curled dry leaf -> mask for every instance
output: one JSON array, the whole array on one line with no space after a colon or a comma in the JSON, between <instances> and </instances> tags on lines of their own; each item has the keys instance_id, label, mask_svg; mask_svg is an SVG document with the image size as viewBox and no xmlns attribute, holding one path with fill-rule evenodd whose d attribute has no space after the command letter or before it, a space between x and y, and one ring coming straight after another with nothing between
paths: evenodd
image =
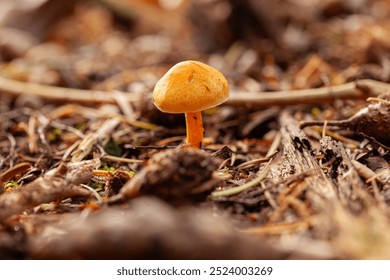
<instances>
[{"instance_id":1,"label":"curled dry leaf","mask_svg":"<svg viewBox=\"0 0 390 280\"><path fill-rule=\"evenodd\" d=\"M3 173L0 174L0 194L4 192L4 190L3 188L5 183L9 180L25 172L31 168L33 166L27 162L22 162L12 167Z\"/></svg>"},{"instance_id":2,"label":"curled dry leaf","mask_svg":"<svg viewBox=\"0 0 390 280\"><path fill-rule=\"evenodd\" d=\"M369 138L374 138L378 142L389 147L390 143L390 134L389 130L390 118L390 102L386 100L380 100L379 98L379 102L370 104L366 107L362 109L350 118L343 120L338 120L330 121L326 122L327 126L336 126L342 128L346 128L362 135ZM301 128L308 126L317 125L324 125L325 123L324 121L306 121L301 123Z\"/></svg>"}]
</instances>

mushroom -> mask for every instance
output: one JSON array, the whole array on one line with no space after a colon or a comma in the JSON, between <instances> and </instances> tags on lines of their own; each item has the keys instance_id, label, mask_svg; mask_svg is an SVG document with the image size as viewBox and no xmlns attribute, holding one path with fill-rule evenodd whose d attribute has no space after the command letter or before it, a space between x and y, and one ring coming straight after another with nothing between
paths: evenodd
<instances>
[{"instance_id":1,"label":"mushroom","mask_svg":"<svg viewBox=\"0 0 390 280\"><path fill-rule=\"evenodd\" d=\"M181 62L173 66L157 83L153 92L153 101L156 107L163 112L172 113L184 113L186 121L187 145L196 148L201 148L202 144L204 130L203 125L201 111L217 106L227 100L229 96L229 89L227 80L220 72L212 67L200 62L190 60Z\"/></svg>"}]
</instances>

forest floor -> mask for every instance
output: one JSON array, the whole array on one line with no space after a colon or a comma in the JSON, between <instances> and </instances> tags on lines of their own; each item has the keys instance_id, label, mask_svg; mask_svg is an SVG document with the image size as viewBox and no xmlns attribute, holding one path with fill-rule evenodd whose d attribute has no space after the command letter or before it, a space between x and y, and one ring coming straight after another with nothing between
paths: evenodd
<instances>
[{"instance_id":1,"label":"forest floor","mask_svg":"<svg viewBox=\"0 0 390 280\"><path fill-rule=\"evenodd\" d=\"M382 0L358 1L318 0L312 1L221 0L211 1L177 1L108 0L90 1L30 0L31 5L17 7L14 1L0 1L0 77L0 258L5 259L390 259L390 97L390 2ZM224 73L229 83L230 98L219 106L203 111L204 137L201 150L185 146L186 132L184 114L169 114L159 111L153 104L152 93L157 81L175 64L185 60L199 60Z\"/></svg>"}]
</instances>

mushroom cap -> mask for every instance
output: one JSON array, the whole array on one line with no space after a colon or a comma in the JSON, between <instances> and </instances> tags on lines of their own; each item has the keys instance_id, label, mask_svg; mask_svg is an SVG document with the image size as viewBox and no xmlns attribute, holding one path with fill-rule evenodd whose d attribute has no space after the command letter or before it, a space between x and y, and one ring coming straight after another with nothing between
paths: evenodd
<instances>
[{"instance_id":1,"label":"mushroom cap","mask_svg":"<svg viewBox=\"0 0 390 280\"><path fill-rule=\"evenodd\" d=\"M212 67L200 62L190 60L181 62L173 66L157 83L153 92L153 102L159 110L169 113L174 113L197 112L217 106L227 100L229 96L229 89L227 80L220 72Z\"/></svg>"}]
</instances>

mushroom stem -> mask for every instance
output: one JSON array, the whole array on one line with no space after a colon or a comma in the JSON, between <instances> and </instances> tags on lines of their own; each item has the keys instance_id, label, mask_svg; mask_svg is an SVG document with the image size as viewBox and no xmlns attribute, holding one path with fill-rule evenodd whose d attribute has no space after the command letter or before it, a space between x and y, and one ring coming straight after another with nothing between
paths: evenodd
<instances>
[{"instance_id":1,"label":"mushroom stem","mask_svg":"<svg viewBox=\"0 0 390 280\"><path fill-rule=\"evenodd\" d=\"M203 135L204 131L201 112L188 112L186 113L185 114L186 122L187 144L192 147L197 148L201 148L202 146Z\"/></svg>"}]
</instances>

